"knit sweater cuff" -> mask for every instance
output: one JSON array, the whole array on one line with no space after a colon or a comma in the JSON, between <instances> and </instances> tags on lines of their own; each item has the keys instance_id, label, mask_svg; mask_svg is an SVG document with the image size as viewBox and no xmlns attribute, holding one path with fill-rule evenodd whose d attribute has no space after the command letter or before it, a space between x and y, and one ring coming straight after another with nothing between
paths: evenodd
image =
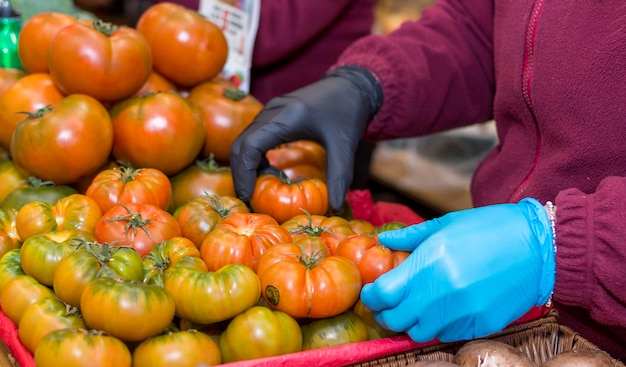
<instances>
[{"instance_id":1,"label":"knit sweater cuff","mask_svg":"<svg viewBox=\"0 0 626 367\"><path fill-rule=\"evenodd\" d=\"M590 239L588 237L587 223L590 223L593 215L593 203L588 202L593 200L593 196L582 195L581 191L574 189L562 191L557 197L555 204L557 208L556 217L557 238L556 271L555 287L553 297L563 304L581 306L588 305L590 295L586 285L586 270L590 255L587 250Z\"/></svg>"}]
</instances>

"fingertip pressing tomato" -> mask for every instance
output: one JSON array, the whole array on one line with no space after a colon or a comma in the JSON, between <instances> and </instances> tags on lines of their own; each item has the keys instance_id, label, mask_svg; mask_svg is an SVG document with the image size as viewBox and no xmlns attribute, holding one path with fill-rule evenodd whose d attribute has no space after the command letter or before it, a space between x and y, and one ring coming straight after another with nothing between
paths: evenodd
<instances>
[{"instance_id":1,"label":"fingertip pressing tomato","mask_svg":"<svg viewBox=\"0 0 626 367\"><path fill-rule=\"evenodd\" d=\"M264 213L269 215L276 219L280 224L295 216L303 213L303 210L313 215L324 215L329 210L328 195L328 190L326 184L321 180L313 178L306 178L299 180L291 180L282 174L281 177L270 174L262 174L257 179L255 188L250 201L250 205L253 211L257 213Z\"/></svg>"},{"instance_id":2,"label":"fingertip pressing tomato","mask_svg":"<svg viewBox=\"0 0 626 367\"><path fill-rule=\"evenodd\" d=\"M18 40L18 53L22 66L26 72L30 74L35 73L46 73L49 71L48 66L48 51L52 40L59 30L78 21L76 17L68 14L57 12L43 12L30 17L23 25Z\"/></svg>"},{"instance_id":3,"label":"fingertip pressing tomato","mask_svg":"<svg viewBox=\"0 0 626 367\"><path fill-rule=\"evenodd\" d=\"M199 84L191 89L187 98L198 106L205 126L205 141L202 153L204 157L212 155L219 163L228 163L230 147L236 138L253 120L264 106L253 96L232 86L219 89L214 85L220 82L210 81Z\"/></svg>"},{"instance_id":4,"label":"fingertip pressing tomato","mask_svg":"<svg viewBox=\"0 0 626 367\"><path fill-rule=\"evenodd\" d=\"M168 177L160 170L153 168L136 168L121 166L103 170L95 177L87 189L85 194L96 201L103 212L107 211L116 204L125 203L151 204L159 207L162 209L167 209L172 195L172 186Z\"/></svg>"},{"instance_id":5,"label":"fingertip pressing tomato","mask_svg":"<svg viewBox=\"0 0 626 367\"><path fill-rule=\"evenodd\" d=\"M228 44L224 35L218 26L197 12L183 6L169 2L162 2L153 5L144 11L137 22L136 29L144 35L152 51L154 68L162 75L176 84L185 87L189 87L211 79L217 76L224 66L228 55Z\"/></svg>"},{"instance_id":6,"label":"fingertip pressing tomato","mask_svg":"<svg viewBox=\"0 0 626 367\"><path fill-rule=\"evenodd\" d=\"M172 92L160 92L127 99L115 105L110 111L114 132L114 137L112 155L116 160L124 162L136 168L152 168L157 169L169 176L175 175L187 167L196 159L204 144L204 126L197 107L192 103L180 95Z\"/></svg>"},{"instance_id":7,"label":"fingertip pressing tomato","mask_svg":"<svg viewBox=\"0 0 626 367\"><path fill-rule=\"evenodd\" d=\"M83 176L90 174L99 168L108 160L113 144L113 126L107 109L97 100L90 96L82 94L74 94L66 97L56 106L46 106L31 114L17 125L13 133L11 141L11 155L16 165L31 175L47 180L51 180L59 184L66 184L73 183Z\"/></svg>"},{"instance_id":8,"label":"fingertip pressing tomato","mask_svg":"<svg viewBox=\"0 0 626 367\"><path fill-rule=\"evenodd\" d=\"M48 73L35 73L29 74L15 81L0 97L0 145L6 149L10 149L11 141L13 133L18 123L26 118L27 114L36 112L36 111L49 105L55 105L61 102L65 96L58 88Z\"/></svg>"},{"instance_id":9,"label":"fingertip pressing tomato","mask_svg":"<svg viewBox=\"0 0 626 367\"><path fill-rule=\"evenodd\" d=\"M48 54L48 64L49 72L56 85L67 94L87 94L100 101L113 102L132 96L144 85L152 70L152 56L150 46L142 34L135 29L125 26L119 26L99 20L91 22L77 22L62 28L56 34L50 43Z\"/></svg>"},{"instance_id":10,"label":"fingertip pressing tomato","mask_svg":"<svg viewBox=\"0 0 626 367\"><path fill-rule=\"evenodd\" d=\"M229 323L219 340L219 345L224 363L268 357L298 352L302 350L302 334L299 325L295 319L281 311L274 311L264 306L254 306L234 317Z\"/></svg>"}]
</instances>

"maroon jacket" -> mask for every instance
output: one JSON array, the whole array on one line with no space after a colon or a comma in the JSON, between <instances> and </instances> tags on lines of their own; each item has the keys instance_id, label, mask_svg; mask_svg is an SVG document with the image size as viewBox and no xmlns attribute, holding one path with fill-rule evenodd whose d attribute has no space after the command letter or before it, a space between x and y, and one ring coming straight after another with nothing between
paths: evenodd
<instances>
[{"instance_id":1,"label":"maroon jacket","mask_svg":"<svg viewBox=\"0 0 626 367\"><path fill-rule=\"evenodd\" d=\"M382 83L384 94L383 106L368 127L366 137L377 140L420 135L492 119L496 119L500 143L482 163L474 176L471 189L475 206L517 201L525 196L554 201L557 207L557 266L554 296L560 315L559 320L616 357L626 358L626 2L622 0L585 1L575 0L442 0L424 13L420 22L406 23L389 37L371 36L358 41L343 54L338 64L356 64L372 70Z\"/></svg>"},{"instance_id":2,"label":"maroon jacket","mask_svg":"<svg viewBox=\"0 0 626 367\"><path fill-rule=\"evenodd\" d=\"M251 75L251 94L265 104L273 97L287 93L320 79L347 46L359 38L370 34L373 23L373 10L376 0L261 0L261 15L253 55ZM194 9L198 9L199 0L169 0Z\"/></svg>"}]
</instances>

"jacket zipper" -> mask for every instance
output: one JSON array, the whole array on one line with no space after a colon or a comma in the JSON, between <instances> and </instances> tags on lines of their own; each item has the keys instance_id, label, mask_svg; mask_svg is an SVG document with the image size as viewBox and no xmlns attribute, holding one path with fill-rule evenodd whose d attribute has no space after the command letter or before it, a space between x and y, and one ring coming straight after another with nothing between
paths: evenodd
<instances>
[{"instance_id":1,"label":"jacket zipper","mask_svg":"<svg viewBox=\"0 0 626 367\"><path fill-rule=\"evenodd\" d=\"M524 100L532 117L537 138L537 143L535 157L531 170L511 196L510 199L511 202L516 202L523 198L523 193L534 173L536 169L541 149L541 138L539 126L536 117L531 97L531 90L532 72L534 65L534 47L539 18L543 6L544 0L536 0L533 6L531 14L526 31L523 66L522 73L522 91Z\"/></svg>"}]
</instances>

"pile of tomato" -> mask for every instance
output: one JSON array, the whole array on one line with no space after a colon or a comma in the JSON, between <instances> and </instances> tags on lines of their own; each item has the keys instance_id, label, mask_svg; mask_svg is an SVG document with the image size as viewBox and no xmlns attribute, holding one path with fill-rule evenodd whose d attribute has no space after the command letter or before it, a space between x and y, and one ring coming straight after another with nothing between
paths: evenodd
<instances>
[{"instance_id":1,"label":"pile of tomato","mask_svg":"<svg viewBox=\"0 0 626 367\"><path fill-rule=\"evenodd\" d=\"M310 141L297 141L271 149L266 158L281 173L260 175L249 206L235 196L228 159L230 144L262 108L261 103L218 75L226 60L228 49L221 30L195 12L171 3L160 3L148 9L133 28L96 21L84 21L59 13L41 13L25 23L18 43L24 70L0 68L0 308L18 327L20 341L33 354L38 367L80 364L87 359L92 366L186 366L209 365L278 355L383 337L395 334L379 327L359 299L361 287L402 262L408 253L389 250L377 242L377 233L403 224L391 223L380 227L329 212L325 179L326 159L324 147Z\"/></svg>"}]
</instances>

